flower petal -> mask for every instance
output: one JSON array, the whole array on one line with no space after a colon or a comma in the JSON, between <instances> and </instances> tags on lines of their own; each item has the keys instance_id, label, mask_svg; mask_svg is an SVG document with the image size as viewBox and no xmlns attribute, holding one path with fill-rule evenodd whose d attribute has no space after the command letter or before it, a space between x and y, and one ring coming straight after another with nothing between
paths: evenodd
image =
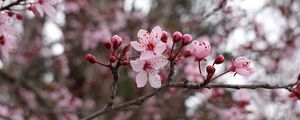
<instances>
[{"instance_id":1,"label":"flower petal","mask_svg":"<svg viewBox=\"0 0 300 120\"><path fill-rule=\"evenodd\" d=\"M254 69L252 67L249 67L245 68L238 68L236 69L236 73L242 76L247 76L245 77L250 76L254 73Z\"/></svg>"},{"instance_id":2,"label":"flower petal","mask_svg":"<svg viewBox=\"0 0 300 120\"><path fill-rule=\"evenodd\" d=\"M149 32L143 29L139 30L137 34L138 38L138 41L142 44L148 44L149 40L150 40L150 36Z\"/></svg>"},{"instance_id":3,"label":"flower petal","mask_svg":"<svg viewBox=\"0 0 300 120\"><path fill-rule=\"evenodd\" d=\"M158 26L157 26L153 28L151 32L151 36L153 41L160 41L161 40L162 32L161 28Z\"/></svg>"},{"instance_id":4,"label":"flower petal","mask_svg":"<svg viewBox=\"0 0 300 120\"><path fill-rule=\"evenodd\" d=\"M157 44L156 44L154 49L155 53L163 53L164 52L166 48L166 44L160 41L158 41Z\"/></svg>"},{"instance_id":5,"label":"flower petal","mask_svg":"<svg viewBox=\"0 0 300 120\"><path fill-rule=\"evenodd\" d=\"M245 57L237 57L234 61L233 63L234 67L238 68L245 67L249 67L250 64L250 60Z\"/></svg>"},{"instance_id":6,"label":"flower petal","mask_svg":"<svg viewBox=\"0 0 300 120\"><path fill-rule=\"evenodd\" d=\"M143 69L145 62L146 61L138 59L136 60L131 60L130 63L134 71L137 72L143 71Z\"/></svg>"},{"instance_id":7,"label":"flower petal","mask_svg":"<svg viewBox=\"0 0 300 120\"><path fill-rule=\"evenodd\" d=\"M157 70L159 70L163 68L167 65L169 61L168 60L163 58L164 57L157 57L159 58L156 58L152 61L154 62L153 66L154 64L154 69Z\"/></svg>"},{"instance_id":8,"label":"flower petal","mask_svg":"<svg viewBox=\"0 0 300 120\"><path fill-rule=\"evenodd\" d=\"M160 88L161 86L161 78L159 74L157 73L159 72L150 72L149 75L149 81L151 86L155 88Z\"/></svg>"},{"instance_id":9,"label":"flower petal","mask_svg":"<svg viewBox=\"0 0 300 120\"><path fill-rule=\"evenodd\" d=\"M140 88L145 86L147 82L147 73L143 71L141 72L139 72L136 77L136 83L138 88Z\"/></svg>"},{"instance_id":10,"label":"flower petal","mask_svg":"<svg viewBox=\"0 0 300 120\"><path fill-rule=\"evenodd\" d=\"M135 41L131 41L130 44L135 50L140 51L145 51L146 47L145 49L145 45L138 43L140 42Z\"/></svg>"},{"instance_id":11,"label":"flower petal","mask_svg":"<svg viewBox=\"0 0 300 120\"><path fill-rule=\"evenodd\" d=\"M145 51L141 53L140 58L141 59L146 60L144 59L148 59L157 58L155 57L162 55L160 54L154 54L153 52L149 51Z\"/></svg>"},{"instance_id":12,"label":"flower petal","mask_svg":"<svg viewBox=\"0 0 300 120\"><path fill-rule=\"evenodd\" d=\"M44 3L43 5L45 13L52 18L54 18L56 16L57 12L55 8L51 5L48 3Z\"/></svg>"}]
</instances>

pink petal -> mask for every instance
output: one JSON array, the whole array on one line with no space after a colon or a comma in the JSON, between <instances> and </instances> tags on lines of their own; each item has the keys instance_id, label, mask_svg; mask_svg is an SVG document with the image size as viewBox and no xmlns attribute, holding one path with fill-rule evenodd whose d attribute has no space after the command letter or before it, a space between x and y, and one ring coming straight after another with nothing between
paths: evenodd
<instances>
[{"instance_id":1,"label":"pink petal","mask_svg":"<svg viewBox=\"0 0 300 120\"><path fill-rule=\"evenodd\" d=\"M138 88L144 87L146 85L147 81L147 73L143 71L144 72L139 72L136 77L136 83Z\"/></svg>"},{"instance_id":2,"label":"pink petal","mask_svg":"<svg viewBox=\"0 0 300 120\"><path fill-rule=\"evenodd\" d=\"M52 18L54 18L56 16L57 12L55 8L51 5L48 3L44 3L44 5L43 5L45 13Z\"/></svg>"},{"instance_id":3,"label":"pink petal","mask_svg":"<svg viewBox=\"0 0 300 120\"><path fill-rule=\"evenodd\" d=\"M248 67L250 63L250 60L246 59L248 58L243 57L239 57L235 59L233 63L234 67L240 68L241 67Z\"/></svg>"},{"instance_id":4,"label":"pink petal","mask_svg":"<svg viewBox=\"0 0 300 120\"><path fill-rule=\"evenodd\" d=\"M138 59L136 60L131 60L130 63L134 71L137 72L143 71L143 69L145 62L146 61Z\"/></svg>"},{"instance_id":5,"label":"pink petal","mask_svg":"<svg viewBox=\"0 0 300 120\"><path fill-rule=\"evenodd\" d=\"M155 53L163 53L164 52L166 48L166 44L160 41L158 42L156 43L158 44L156 44L154 49Z\"/></svg>"},{"instance_id":6,"label":"pink petal","mask_svg":"<svg viewBox=\"0 0 300 120\"><path fill-rule=\"evenodd\" d=\"M161 78L159 74L157 73L159 72L152 72L150 73L149 74L149 81L151 86L155 88L157 88L161 87Z\"/></svg>"},{"instance_id":7,"label":"pink petal","mask_svg":"<svg viewBox=\"0 0 300 120\"><path fill-rule=\"evenodd\" d=\"M155 70L159 70L163 68L167 65L169 61L163 58L163 57L160 57L156 58L153 60L154 64L153 65L155 66L153 66Z\"/></svg>"},{"instance_id":8,"label":"pink petal","mask_svg":"<svg viewBox=\"0 0 300 120\"><path fill-rule=\"evenodd\" d=\"M157 26L153 28L151 32L151 36L153 40L154 41L160 41L162 35L162 31L160 27L158 26Z\"/></svg>"},{"instance_id":9,"label":"pink petal","mask_svg":"<svg viewBox=\"0 0 300 120\"><path fill-rule=\"evenodd\" d=\"M153 52L149 51L143 51L145 52L141 52L140 59L145 59L143 60L148 59L150 59L155 58L161 55L162 54L154 54Z\"/></svg>"},{"instance_id":10,"label":"pink petal","mask_svg":"<svg viewBox=\"0 0 300 120\"><path fill-rule=\"evenodd\" d=\"M254 69L252 67L248 67L246 68L240 68L236 69L236 73L243 76L247 76L246 77L251 75L254 74Z\"/></svg>"},{"instance_id":11,"label":"pink petal","mask_svg":"<svg viewBox=\"0 0 300 120\"><path fill-rule=\"evenodd\" d=\"M41 16L42 18L44 15L44 10L42 5L38 4L36 4L36 8L37 14Z\"/></svg>"},{"instance_id":12,"label":"pink petal","mask_svg":"<svg viewBox=\"0 0 300 120\"><path fill-rule=\"evenodd\" d=\"M141 44L147 44L150 39L150 35L148 31L142 29L140 30L139 30L137 34L139 42L141 42Z\"/></svg>"},{"instance_id":13,"label":"pink petal","mask_svg":"<svg viewBox=\"0 0 300 120\"><path fill-rule=\"evenodd\" d=\"M146 49L144 45L139 43L140 42L135 41L131 41L130 44L135 50L140 51L145 51L145 49Z\"/></svg>"}]
</instances>

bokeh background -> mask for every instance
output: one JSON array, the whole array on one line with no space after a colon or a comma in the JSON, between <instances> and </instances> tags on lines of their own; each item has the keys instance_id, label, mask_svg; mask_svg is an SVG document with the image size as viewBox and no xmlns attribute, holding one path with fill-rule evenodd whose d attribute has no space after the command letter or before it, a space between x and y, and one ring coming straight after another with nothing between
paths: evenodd
<instances>
[{"instance_id":1,"label":"bokeh background","mask_svg":"<svg viewBox=\"0 0 300 120\"><path fill-rule=\"evenodd\" d=\"M58 12L56 18L39 17L30 12L24 12L25 16L24 21L13 23L22 34L17 42L18 48L10 55L9 59L1 60L0 69L0 119L21 120L25 119L36 120L52 120L57 119L76 120L102 107L106 102L109 96L112 79L109 69L89 63L83 59L84 54L91 53L104 63L108 61L108 51L104 48L102 41L109 39L116 34L124 39L124 46L132 40L137 40L136 32L140 29L145 29L149 30L158 25L171 34L175 31L192 34L193 39L208 39L212 46L212 53L207 60L211 62L218 54L224 54L227 62L217 67L217 73L224 71L232 59L238 56L245 56L252 60L252 65L255 69L255 74L247 78L230 74L224 76L219 79L217 83L243 84L264 83L284 85L296 81L300 68L300 12L300 0L294 0L63 0L55 6ZM213 89L192 90L172 88L151 98L141 106L129 107L120 111L111 112L95 119L104 120L217 120L296 120L300 119L300 103L294 98L290 98L288 90L266 90L262 89L252 90ZM152 89L149 85L138 90L134 80L135 74L129 65L120 69L121 78L116 103L121 103L135 98L148 92ZM187 64L181 64L176 69L176 77L178 81L190 75L183 72ZM209 17L203 21L203 16Z\"/></svg>"}]
</instances>

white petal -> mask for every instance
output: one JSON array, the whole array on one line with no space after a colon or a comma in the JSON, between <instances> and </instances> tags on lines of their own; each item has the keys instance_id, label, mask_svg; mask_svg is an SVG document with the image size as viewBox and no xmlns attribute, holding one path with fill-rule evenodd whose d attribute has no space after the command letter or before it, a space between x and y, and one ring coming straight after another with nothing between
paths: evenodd
<instances>
[{"instance_id":1,"label":"white petal","mask_svg":"<svg viewBox=\"0 0 300 120\"><path fill-rule=\"evenodd\" d=\"M147 81L147 73L143 71L144 72L139 72L136 77L136 83L138 88L144 87L146 85Z\"/></svg>"},{"instance_id":2,"label":"white petal","mask_svg":"<svg viewBox=\"0 0 300 120\"><path fill-rule=\"evenodd\" d=\"M245 68L240 68L236 69L236 73L242 76L246 76L247 77L252 75L253 73L254 75L254 69L252 67L249 67Z\"/></svg>"},{"instance_id":3,"label":"white petal","mask_svg":"<svg viewBox=\"0 0 300 120\"><path fill-rule=\"evenodd\" d=\"M150 72L149 75L149 81L151 86L155 88L160 88L161 86L161 78L159 74L157 73L159 72Z\"/></svg>"},{"instance_id":4,"label":"white petal","mask_svg":"<svg viewBox=\"0 0 300 120\"><path fill-rule=\"evenodd\" d=\"M144 67L145 61L143 60L138 59L136 60L131 60L130 63L132 67L135 72L139 72L143 70L143 65Z\"/></svg>"},{"instance_id":5,"label":"white petal","mask_svg":"<svg viewBox=\"0 0 300 120\"><path fill-rule=\"evenodd\" d=\"M150 59L155 58L159 55L162 55L160 54L154 54L153 52L149 51L145 51L141 53L140 58L141 59L145 60L146 59Z\"/></svg>"},{"instance_id":6,"label":"white petal","mask_svg":"<svg viewBox=\"0 0 300 120\"><path fill-rule=\"evenodd\" d=\"M163 53L164 52L166 48L166 44L160 41L158 41L157 44L156 44L154 49L155 53Z\"/></svg>"},{"instance_id":7,"label":"white petal","mask_svg":"<svg viewBox=\"0 0 300 120\"><path fill-rule=\"evenodd\" d=\"M167 65L169 61L163 57L157 57L159 58L155 58L154 61L154 68L155 70L159 70L163 68Z\"/></svg>"},{"instance_id":8,"label":"white petal","mask_svg":"<svg viewBox=\"0 0 300 120\"><path fill-rule=\"evenodd\" d=\"M162 35L162 31L160 27L158 26L157 26L153 28L151 32L151 36L154 41L160 41Z\"/></svg>"},{"instance_id":9,"label":"white petal","mask_svg":"<svg viewBox=\"0 0 300 120\"><path fill-rule=\"evenodd\" d=\"M54 18L56 16L57 12L56 10L53 6L48 3L46 4L45 2L44 4L43 7L44 5L44 10L46 14L52 18Z\"/></svg>"},{"instance_id":10,"label":"white petal","mask_svg":"<svg viewBox=\"0 0 300 120\"><path fill-rule=\"evenodd\" d=\"M145 49L145 45L138 43L140 42L135 41L131 41L130 44L135 50L140 51L145 51L146 47Z\"/></svg>"},{"instance_id":11,"label":"white petal","mask_svg":"<svg viewBox=\"0 0 300 120\"><path fill-rule=\"evenodd\" d=\"M143 29L142 29L140 30L139 30L137 34L139 42L141 42L143 44L147 44L150 38L150 36L149 32Z\"/></svg>"}]
</instances>

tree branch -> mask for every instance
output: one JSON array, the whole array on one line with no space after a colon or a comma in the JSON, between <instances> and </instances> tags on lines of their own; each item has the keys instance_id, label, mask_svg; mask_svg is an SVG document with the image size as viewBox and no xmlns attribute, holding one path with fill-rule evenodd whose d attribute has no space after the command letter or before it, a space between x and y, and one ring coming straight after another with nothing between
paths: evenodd
<instances>
[{"instance_id":1,"label":"tree branch","mask_svg":"<svg viewBox=\"0 0 300 120\"><path fill-rule=\"evenodd\" d=\"M6 6L0 8L0 11L8 10L12 7L19 4L21 2L26 0L18 0L16 1L11 3Z\"/></svg>"}]
</instances>

